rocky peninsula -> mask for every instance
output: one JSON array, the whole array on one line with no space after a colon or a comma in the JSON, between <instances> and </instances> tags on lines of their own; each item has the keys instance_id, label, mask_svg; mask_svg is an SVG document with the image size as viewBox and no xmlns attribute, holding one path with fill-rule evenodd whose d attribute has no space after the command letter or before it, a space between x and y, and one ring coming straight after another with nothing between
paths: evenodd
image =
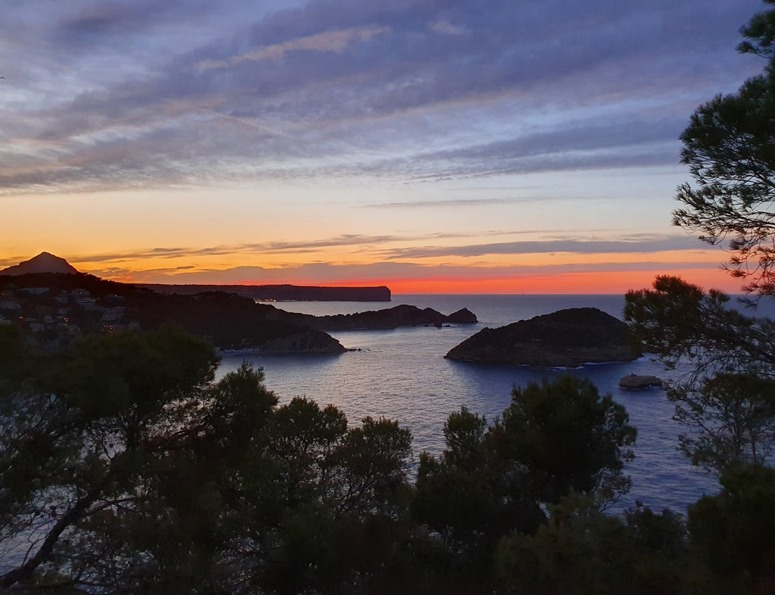
<instances>
[{"instance_id":1,"label":"rocky peninsula","mask_svg":"<svg viewBox=\"0 0 775 595\"><path fill-rule=\"evenodd\" d=\"M452 360L493 364L522 365L540 367L577 367L586 363L597 363L617 361L631 361L641 356L640 348L632 341L627 324L596 308L571 308L521 321L495 329L485 328L449 351L445 357Z\"/></svg>"},{"instance_id":2,"label":"rocky peninsula","mask_svg":"<svg viewBox=\"0 0 775 595\"><path fill-rule=\"evenodd\" d=\"M423 309L407 305L353 314L320 317L288 312L268 304L258 303L251 297L221 290L193 293L160 292L138 285L108 281L78 271L63 259L46 252L32 259L0 271L0 324L15 324L48 350L56 350L80 335L134 329L154 329L166 323L174 323L195 334L209 338L216 347L223 349L256 349L263 354L342 353L347 350L326 332L361 329L392 329L404 326L442 326L446 324L469 324L478 322L476 316L465 308L448 316L429 308Z\"/></svg>"}]
</instances>

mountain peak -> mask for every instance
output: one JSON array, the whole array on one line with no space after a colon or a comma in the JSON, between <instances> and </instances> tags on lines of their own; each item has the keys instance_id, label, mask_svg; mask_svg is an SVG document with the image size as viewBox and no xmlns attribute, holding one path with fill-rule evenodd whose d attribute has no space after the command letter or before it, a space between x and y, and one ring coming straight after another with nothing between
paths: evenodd
<instances>
[{"instance_id":1,"label":"mountain peak","mask_svg":"<svg viewBox=\"0 0 775 595\"><path fill-rule=\"evenodd\" d=\"M10 275L14 276L26 274L43 273L53 273L78 274L78 271L64 259L45 251L28 260L2 270L0 270L0 275Z\"/></svg>"}]
</instances>

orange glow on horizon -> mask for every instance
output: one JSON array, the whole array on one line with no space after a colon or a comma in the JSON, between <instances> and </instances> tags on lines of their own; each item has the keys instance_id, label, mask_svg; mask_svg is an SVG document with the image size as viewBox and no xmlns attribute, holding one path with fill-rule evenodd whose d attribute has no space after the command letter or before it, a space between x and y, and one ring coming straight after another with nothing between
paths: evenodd
<instances>
[{"instance_id":1,"label":"orange glow on horizon","mask_svg":"<svg viewBox=\"0 0 775 595\"><path fill-rule=\"evenodd\" d=\"M741 293L741 280L732 278L718 266L703 267L699 262L697 266L659 269L659 264L647 270L596 271L592 270L571 272L559 271L553 267L530 267L534 270L516 274L498 268L472 267L467 271L444 272L443 267L427 267L425 277L380 276L377 270L343 279L306 277L298 271L289 270L284 274L271 279L251 276L230 281L218 277L218 270L209 269L214 273L211 281L207 271L202 271L194 278L187 275L156 277L153 270L123 270L105 278L126 283L147 283L209 285L284 285L358 287L387 286L395 295L408 294L623 294L629 290L651 287L656 276L664 274L678 276L705 289L718 289L731 294Z\"/></svg>"},{"instance_id":2,"label":"orange glow on horizon","mask_svg":"<svg viewBox=\"0 0 775 595\"><path fill-rule=\"evenodd\" d=\"M625 294L628 290L650 288L656 276L667 274L680 277L689 282L707 289L718 289L727 293L741 293L739 280L730 277L722 271L711 269L688 269L690 270L652 271L629 271L566 273L551 275L534 275L518 277L481 279L454 279L450 278L428 279L390 279L385 282L393 294L399 295L404 294ZM365 285L359 283L349 285Z\"/></svg>"},{"instance_id":3,"label":"orange glow on horizon","mask_svg":"<svg viewBox=\"0 0 775 595\"><path fill-rule=\"evenodd\" d=\"M389 278L381 280L367 279L355 279L324 282L299 279L289 279L281 282L260 280L229 283L210 283L214 285L291 285L333 287L363 287L386 286L396 295L409 294L623 294L632 289L650 288L656 276L665 275L678 276L705 289L717 289L732 294L741 293L739 280L731 277L719 269L686 269L666 271L662 270L644 271L586 272L526 275L517 277L465 278L444 277L419 279L405 278ZM122 282L137 283L141 281L128 279ZM192 284L203 285L209 284L198 282Z\"/></svg>"}]
</instances>

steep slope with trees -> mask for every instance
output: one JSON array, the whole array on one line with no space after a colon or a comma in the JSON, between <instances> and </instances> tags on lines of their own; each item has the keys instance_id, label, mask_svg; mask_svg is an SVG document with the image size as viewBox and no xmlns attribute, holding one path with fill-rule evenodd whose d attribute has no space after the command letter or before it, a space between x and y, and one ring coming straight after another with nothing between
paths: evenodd
<instances>
[{"instance_id":1,"label":"steep slope with trees","mask_svg":"<svg viewBox=\"0 0 775 595\"><path fill-rule=\"evenodd\" d=\"M773 321L730 310L728 296L713 290L707 292L676 277L657 277L653 289L628 292L624 316L637 336L672 368L683 362L690 370L668 388L668 395L676 404L675 418L689 427L681 437L681 447L694 463L718 473L723 490L716 496L706 496L688 509L688 527L693 555L704 564L703 588L713 593L771 593L775 587L775 549L771 547L775 504L772 457L775 439L775 327ZM682 161L689 166L696 185L685 184L678 188L677 199L685 205L674 212L674 224L701 233L701 239L713 244L727 240L730 257L726 267L732 275L743 280L750 306L775 295L775 106L775 9L756 14L742 32L745 39L738 48L740 52L755 54L768 60L763 73L746 81L736 93L717 97L697 109L683 135ZM775 0L765 0L766 5L775 5Z\"/></svg>"},{"instance_id":2,"label":"steep slope with trees","mask_svg":"<svg viewBox=\"0 0 775 595\"><path fill-rule=\"evenodd\" d=\"M677 403L676 418L693 428L682 437L682 448L696 462L720 472L733 463L765 464L775 443L775 327L771 321L730 310L727 296L717 291L706 292L675 277L658 277L652 290L631 291L626 297L625 318L637 336L659 354L670 368L680 361L691 362L691 371L670 387L667 394ZM737 49L766 58L765 72L746 81L736 94L717 97L697 109L683 135L682 161L688 165L697 185L682 184L676 198L686 206L674 212L674 224L703 233L700 237L713 244L729 238L730 261L727 265L732 275L745 280L744 288L755 300L775 295L775 212L771 209L775 195L775 91L775 11L771 10L755 15L742 32L745 39Z\"/></svg>"},{"instance_id":3,"label":"steep slope with trees","mask_svg":"<svg viewBox=\"0 0 775 595\"><path fill-rule=\"evenodd\" d=\"M262 373L246 366L212 383L217 357L208 343L173 327L82 338L59 356L31 353L13 327L0 327L0 355L19 354L12 366L3 358L0 370L0 551L15 552L17 563L0 577L1 588L47 585L51 588L86 588L91 592L261 592L294 593L311 589L338 593L341 585L378 570L384 542L399 531L411 434L391 420L365 418L360 426L350 428L342 411L299 398L279 407L277 397L264 387Z\"/></svg>"}]
</instances>

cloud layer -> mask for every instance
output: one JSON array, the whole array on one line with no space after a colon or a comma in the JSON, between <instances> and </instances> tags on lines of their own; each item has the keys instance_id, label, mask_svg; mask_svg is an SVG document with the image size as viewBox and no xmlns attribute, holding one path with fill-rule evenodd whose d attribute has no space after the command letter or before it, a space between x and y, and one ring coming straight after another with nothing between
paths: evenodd
<instances>
[{"instance_id":1,"label":"cloud layer","mask_svg":"<svg viewBox=\"0 0 775 595\"><path fill-rule=\"evenodd\" d=\"M735 55L738 29L761 5L755 0L656 0L638 3L609 0L527 2L510 0L397 0L389 3L358 0L281 1L216 3L204 0L68 0L11 1L0 21L0 84L0 194L102 190L360 177L403 181L474 177L521 173L673 165L677 159L676 139L694 105L720 91L730 91L761 67L754 58Z\"/></svg>"}]
</instances>

